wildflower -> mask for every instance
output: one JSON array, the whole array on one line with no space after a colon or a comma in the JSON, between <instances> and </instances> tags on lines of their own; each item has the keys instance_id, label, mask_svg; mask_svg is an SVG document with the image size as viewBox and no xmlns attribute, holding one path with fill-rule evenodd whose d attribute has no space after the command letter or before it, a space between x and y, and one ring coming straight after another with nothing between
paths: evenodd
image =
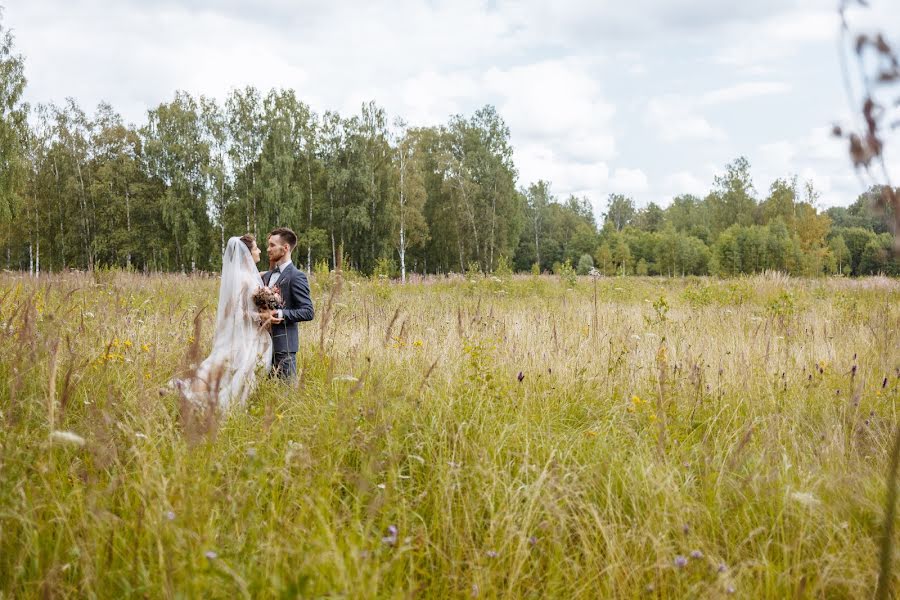
<instances>
[{"instance_id":1,"label":"wildflower","mask_svg":"<svg viewBox=\"0 0 900 600\"><path fill-rule=\"evenodd\" d=\"M690 557L694 559L701 559L703 556L702 552L698 550L694 550L690 553Z\"/></svg>"},{"instance_id":2,"label":"wildflower","mask_svg":"<svg viewBox=\"0 0 900 600\"><path fill-rule=\"evenodd\" d=\"M489 557L490 558L497 558L499 555L499 553L493 550L488 550L485 555Z\"/></svg>"},{"instance_id":3,"label":"wildflower","mask_svg":"<svg viewBox=\"0 0 900 600\"><path fill-rule=\"evenodd\" d=\"M211 551L206 551L204 554L207 559L212 560L218 558L217 552L209 550Z\"/></svg>"},{"instance_id":4,"label":"wildflower","mask_svg":"<svg viewBox=\"0 0 900 600\"><path fill-rule=\"evenodd\" d=\"M725 573L727 570L727 566L723 563L721 563L718 567L717 571L721 574L721 573Z\"/></svg>"},{"instance_id":5,"label":"wildflower","mask_svg":"<svg viewBox=\"0 0 900 600\"><path fill-rule=\"evenodd\" d=\"M50 435L51 442L62 444L70 444L78 446L84 446L86 442L84 438L70 431L53 431Z\"/></svg>"},{"instance_id":6,"label":"wildflower","mask_svg":"<svg viewBox=\"0 0 900 600\"><path fill-rule=\"evenodd\" d=\"M418 339L414 341L413 346L417 348L422 347L423 345L423 341Z\"/></svg>"},{"instance_id":7,"label":"wildflower","mask_svg":"<svg viewBox=\"0 0 900 600\"><path fill-rule=\"evenodd\" d=\"M688 558L682 555L676 555L674 561L674 565L678 568L684 568L688 563Z\"/></svg>"},{"instance_id":8,"label":"wildflower","mask_svg":"<svg viewBox=\"0 0 900 600\"><path fill-rule=\"evenodd\" d=\"M539 539L535 536L533 535L528 538L529 543L531 546L535 546L537 544L538 540Z\"/></svg>"},{"instance_id":9,"label":"wildflower","mask_svg":"<svg viewBox=\"0 0 900 600\"><path fill-rule=\"evenodd\" d=\"M120 344L120 342L118 338L116 336L111 343L112 348L113 347L118 347Z\"/></svg>"},{"instance_id":10,"label":"wildflower","mask_svg":"<svg viewBox=\"0 0 900 600\"><path fill-rule=\"evenodd\" d=\"M246 450L246 453L247 457L252 459L256 457L257 456L257 452L256 448L252 447L251 447Z\"/></svg>"},{"instance_id":11,"label":"wildflower","mask_svg":"<svg viewBox=\"0 0 900 600\"><path fill-rule=\"evenodd\" d=\"M735 590L734 586L729 585L726 589L726 593L730 595L734 594L736 590Z\"/></svg>"},{"instance_id":12,"label":"wildflower","mask_svg":"<svg viewBox=\"0 0 900 600\"><path fill-rule=\"evenodd\" d=\"M398 537L398 528L394 525L390 525L387 529L387 535L382 537L382 542L392 546L396 544Z\"/></svg>"},{"instance_id":13,"label":"wildflower","mask_svg":"<svg viewBox=\"0 0 900 600\"><path fill-rule=\"evenodd\" d=\"M517 376L517 379L520 384L523 380L524 380L525 376L523 372L521 371L520 371Z\"/></svg>"},{"instance_id":14,"label":"wildflower","mask_svg":"<svg viewBox=\"0 0 900 600\"><path fill-rule=\"evenodd\" d=\"M145 352L149 352L151 345L147 343L143 343L141 346L141 351L147 353Z\"/></svg>"},{"instance_id":15,"label":"wildflower","mask_svg":"<svg viewBox=\"0 0 900 600\"><path fill-rule=\"evenodd\" d=\"M684 534L688 534L690 530L690 528L689 524L685 523L682 527L682 530Z\"/></svg>"},{"instance_id":16,"label":"wildflower","mask_svg":"<svg viewBox=\"0 0 900 600\"><path fill-rule=\"evenodd\" d=\"M174 521L176 517L175 513L174 512L170 510L171 511L166 511L164 514L165 518L169 521Z\"/></svg>"},{"instance_id":17,"label":"wildflower","mask_svg":"<svg viewBox=\"0 0 900 600\"><path fill-rule=\"evenodd\" d=\"M148 436L145 434L141 432L135 432L135 437L142 439L148 439Z\"/></svg>"},{"instance_id":18,"label":"wildflower","mask_svg":"<svg viewBox=\"0 0 900 600\"><path fill-rule=\"evenodd\" d=\"M127 348L131 348L133 345L134 344L130 341L132 340L127 340L124 342L124 346Z\"/></svg>"},{"instance_id":19,"label":"wildflower","mask_svg":"<svg viewBox=\"0 0 900 600\"><path fill-rule=\"evenodd\" d=\"M639 396L635 395L633 395L631 399L631 401L635 407L639 406L643 401L642 400Z\"/></svg>"}]
</instances>

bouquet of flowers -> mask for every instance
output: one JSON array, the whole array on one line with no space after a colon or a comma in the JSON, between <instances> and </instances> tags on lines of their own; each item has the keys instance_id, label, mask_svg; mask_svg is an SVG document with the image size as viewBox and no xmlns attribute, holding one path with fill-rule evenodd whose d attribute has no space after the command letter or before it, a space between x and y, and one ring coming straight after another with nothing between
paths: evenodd
<instances>
[{"instance_id":1,"label":"bouquet of flowers","mask_svg":"<svg viewBox=\"0 0 900 600\"><path fill-rule=\"evenodd\" d=\"M259 310L275 310L284 308L283 300L279 289L276 285L271 287L263 286L256 289L252 297L255 305Z\"/></svg>"}]
</instances>

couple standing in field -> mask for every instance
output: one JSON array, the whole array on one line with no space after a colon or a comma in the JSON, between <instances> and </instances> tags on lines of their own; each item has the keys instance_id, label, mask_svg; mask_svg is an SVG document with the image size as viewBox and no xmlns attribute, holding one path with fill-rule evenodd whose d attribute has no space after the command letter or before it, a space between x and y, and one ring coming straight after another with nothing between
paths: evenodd
<instances>
[{"instance_id":1,"label":"couple standing in field","mask_svg":"<svg viewBox=\"0 0 900 600\"><path fill-rule=\"evenodd\" d=\"M313 320L314 313L307 276L291 262L291 253L297 243L297 235L290 228L278 227L268 234L266 251L270 269L261 273L256 268L262 252L251 234L230 238L224 251L215 331L211 353L188 377L172 381L186 399L199 405L225 410L234 403L242 404L255 387L257 368L264 368L272 375L289 382L297 376L296 354L299 348L298 323Z\"/></svg>"}]
</instances>

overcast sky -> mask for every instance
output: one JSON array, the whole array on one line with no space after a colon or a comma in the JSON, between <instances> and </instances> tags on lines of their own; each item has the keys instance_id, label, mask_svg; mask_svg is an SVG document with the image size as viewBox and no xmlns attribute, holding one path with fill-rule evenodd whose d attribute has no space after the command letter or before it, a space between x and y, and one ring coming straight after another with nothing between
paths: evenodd
<instances>
[{"instance_id":1,"label":"overcast sky","mask_svg":"<svg viewBox=\"0 0 900 600\"><path fill-rule=\"evenodd\" d=\"M452 113L470 114L485 103L494 104L510 128L520 186L539 179L549 180L556 196L588 195L599 215L610 192L631 195L640 207L652 201L665 205L678 193L705 194L726 163L741 154L749 158L757 192L763 197L774 178L793 175L814 181L823 207L850 204L862 189L849 165L842 144L828 135L835 119L853 123L839 65L837 0L621 0L536 1L532 0L372 0L317 2L282 0L116 0L7 0L3 23L14 31L17 49L25 56L28 102L61 102L70 95L88 110L107 100L131 123L144 123L146 109L173 97L175 89L222 98L234 87L291 88L318 113L331 108L350 115L370 98L415 125L443 124ZM859 26L887 24L895 41L900 37L900 1L872 0L873 10L853 13Z\"/></svg>"}]
</instances>

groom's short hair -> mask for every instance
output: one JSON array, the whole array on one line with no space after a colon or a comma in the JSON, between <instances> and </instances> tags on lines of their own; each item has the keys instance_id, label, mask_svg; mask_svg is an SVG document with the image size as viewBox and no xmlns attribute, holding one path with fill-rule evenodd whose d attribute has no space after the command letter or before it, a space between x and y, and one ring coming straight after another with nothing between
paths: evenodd
<instances>
[{"instance_id":1,"label":"groom's short hair","mask_svg":"<svg viewBox=\"0 0 900 600\"><path fill-rule=\"evenodd\" d=\"M297 237L295 233L289 228L285 227L278 227L269 232L269 237L276 235L278 235L281 239L289 244L291 251L297 244Z\"/></svg>"}]
</instances>

